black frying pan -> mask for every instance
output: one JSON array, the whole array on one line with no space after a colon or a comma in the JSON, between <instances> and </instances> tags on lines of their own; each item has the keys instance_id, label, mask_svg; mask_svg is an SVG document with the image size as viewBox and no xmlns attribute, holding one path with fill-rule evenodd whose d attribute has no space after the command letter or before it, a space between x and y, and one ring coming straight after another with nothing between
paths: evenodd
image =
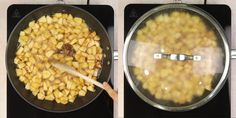
<instances>
[{"instance_id":1,"label":"black frying pan","mask_svg":"<svg viewBox=\"0 0 236 118\"><path fill-rule=\"evenodd\" d=\"M16 64L14 64L14 59L16 55L15 54L18 47L18 40L20 31L21 31L28 27L28 25L30 21L39 19L42 16L47 15L51 15L58 12L63 13L68 13L73 15L74 16L83 18L91 29L91 30L96 31L96 32L100 37L100 43L103 50L103 52L106 56L103 58L102 67L100 74L97 80L100 82L108 81L110 77L111 68L112 64L112 50L108 35L106 31L102 25L96 18L86 11L82 9L75 7L67 5L62 5L58 4L60 5L54 5L44 6L37 9L33 11L27 15L19 22L18 23L10 34L7 46L6 53L6 65L9 78L10 81L12 85L19 95L27 102L33 106L39 108L39 109L51 112L68 112L76 110L81 108L87 105L97 98L101 93L102 91L103 90L95 86L96 92L87 92L86 96L84 97L77 97L74 103L69 103L65 105L61 104L59 104L54 101L53 102L44 100L42 101L37 99L37 97L33 96L31 92L25 89L24 85L23 83L19 81L18 77L16 75Z\"/></svg>"}]
</instances>

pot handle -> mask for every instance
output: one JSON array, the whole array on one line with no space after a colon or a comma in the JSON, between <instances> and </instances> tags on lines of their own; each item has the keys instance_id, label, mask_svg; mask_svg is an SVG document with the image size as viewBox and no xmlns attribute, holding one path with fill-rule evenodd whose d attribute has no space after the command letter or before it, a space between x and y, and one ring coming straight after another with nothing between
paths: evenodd
<instances>
[{"instance_id":1,"label":"pot handle","mask_svg":"<svg viewBox=\"0 0 236 118\"><path fill-rule=\"evenodd\" d=\"M166 59L176 61L183 61L187 60L200 61L201 60L201 56L197 55L193 55L179 54L170 54L158 53L154 53L153 58L156 59Z\"/></svg>"},{"instance_id":2,"label":"pot handle","mask_svg":"<svg viewBox=\"0 0 236 118\"><path fill-rule=\"evenodd\" d=\"M63 0L57 0L57 3L60 4L65 4L65 1Z\"/></svg>"},{"instance_id":3,"label":"pot handle","mask_svg":"<svg viewBox=\"0 0 236 118\"><path fill-rule=\"evenodd\" d=\"M182 0L173 0L173 3L182 3Z\"/></svg>"},{"instance_id":4,"label":"pot handle","mask_svg":"<svg viewBox=\"0 0 236 118\"><path fill-rule=\"evenodd\" d=\"M231 50L231 59L236 59L236 49L232 49L234 50Z\"/></svg>"},{"instance_id":5,"label":"pot handle","mask_svg":"<svg viewBox=\"0 0 236 118\"><path fill-rule=\"evenodd\" d=\"M118 51L114 51L114 56L113 54L114 58L113 56L114 60L118 60Z\"/></svg>"}]
</instances>

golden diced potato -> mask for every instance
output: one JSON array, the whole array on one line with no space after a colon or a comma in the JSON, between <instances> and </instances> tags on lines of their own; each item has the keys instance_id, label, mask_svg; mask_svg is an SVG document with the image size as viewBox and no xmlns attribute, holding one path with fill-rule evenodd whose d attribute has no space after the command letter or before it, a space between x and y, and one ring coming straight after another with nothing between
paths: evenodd
<instances>
[{"instance_id":1,"label":"golden diced potato","mask_svg":"<svg viewBox=\"0 0 236 118\"><path fill-rule=\"evenodd\" d=\"M77 39L73 39L70 43L72 45L74 45L77 41Z\"/></svg>"},{"instance_id":2,"label":"golden diced potato","mask_svg":"<svg viewBox=\"0 0 236 118\"><path fill-rule=\"evenodd\" d=\"M87 48L85 47L80 47L79 49L83 52L85 52ZM87 55L87 53L82 53L85 54Z\"/></svg>"},{"instance_id":3,"label":"golden diced potato","mask_svg":"<svg viewBox=\"0 0 236 118\"><path fill-rule=\"evenodd\" d=\"M14 61L15 64L18 64L19 63L19 59L17 58L15 58Z\"/></svg>"},{"instance_id":4,"label":"golden diced potato","mask_svg":"<svg viewBox=\"0 0 236 118\"><path fill-rule=\"evenodd\" d=\"M17 50L16 55L19 55L23 52L24 48L22 47L21 47Z\"/></svg>"},{"instance_id":5,"label":"golden diced potato","mask_svg":"<svg viewBox=\"0 0 236 118\"><path fill-rule=\"evenodd\" d=\"M84 62L80 64L80 67L83 68L88 68L89 64L88 66L88 63Z\"/></svg>"},{"instance_id":6,"label":"golden diced potato","mask_svg":"<svg viewBox=\"0 0 236 118\"><path fill-rule=\"evenodd\" d=\"M62 13L55 13L54 16L58 18L61 18L62 17Z\"/></svg>"},{"instance_id":7,"label":"golden diced potato","mask_svg":"<svg viewBox=\"0 0 236 118\"><path fill-rule=\"evenodd\" d=\"M21 76L23 74L22 69L16 69L16 74L17 76Z\"/></svg>"},{"instance_id":8,"label":"golden diced potato","mask_svg":"<svg viewBox=\"0 0 236 118\"><path fill-rule=\"evenodd\" d=\"M77 25L80 25L81 24L83 20L81 18L75 17L74 19Z\"/></svg>"},{"instance_id":9,"label":"golden diced potato","mask_svg":"<svg viewBox=\"0 0 236 118\"><path fill-rule=\"evenodd\" d=\"M45 98L45 100L52 101L54 100L54 98L53 94L49 94L51 95L47 95Z\"/></svg>"},{"instance_id":10,"label":"golden diced potato","mask_svg":"<svg viewBox=\"0 0 236 118\"><path fill-rule=\"evenodd\" d=\"M26 35L24 31L21 31L20 34L20 36L25 36Z\"/></svg>"},{"instance_id":11,"label":"golden diced potato","mask_svg":"<svg viewBox=\"0 0 236 118\"><path fill-rule=\"evenodd\" d=\"M26 91L27 90L30 90L31 86L30 88L30 83L27 83L25 86Z\"/></svg>"},{"instance_id":12,"label":"golden diced potato","mask_svg":"<svg viewBox=\"0 0 236 118\"><path fill-rule=\"evenodd\" d=\"M73 67L78 68L79 66L79 62L72 62Z\"/></svg>"},{"instance_id":13,"label":"golden diced potato","mask_svg":"<svg viewBox=\"0 0 236 118\"><path fill-rule=\"evenodd\" d=\"M50 16L46 16L46 20L48 24L50 24L54 21L53 20Z\"/></svg>"},{"instance_id":14,"label":"golden diced potato","mask_svg":"<svg viewBox=\"0 0 236 118\"><path fill-rule=\"evenodd\" d=\"M87 47L91 47L95 45L95 42L94 41L90 41L87 46Z\"/></svg>"},{"instance_id":15,"label":"golden diced potato","mask_svg":"<svg viewBox=\"0 0 236 118\"><path fill-rule=\"evenodd\" d=\"M45 16L41 16L43 17L39 18L38 22L43 23L47 22L47 20Z\"/></svg>"},{"instance_id":16,"label":"golden diced potato","mask_svg":"<svg viewBox=\"0 0 236 118\"><path fill-rule=\"evenodd\" d=\"M36 61L33 57L29 57L29 62L34 63L36 63Z\"/></svg>"},{"instance_id":17,"label":"golden diced potato","mask_svg":"<svg viewBox=\"0 0 236 118\"><path fill-rule=\"evenodd\" d=\"M50 81L54 81L55 79L55 77L54 76L50 76L49 79Z\"/></svg>"},{"instance_id":18,"label":"golden diced potato","mask_svg":"<svg viewBox=\"0 0 236 118\"><path fill-rule=\"evenodd\" d=\"M68 96L69 102L73 103L76 97L74 96L70 95Z\"/></svg>"},{"instance_id":19,"label":"golden diced potato","mask_svg":"<svg viewBox=\"0 0 236 118\"><path fill-rule=\"evenodd\" d=\"M86 94L87 93L83 90L80 90L78 95L81 96L85 96Z\"/></svg>"},{"instance_id":20,"label":"golden diced potato","mask_svg":"<svg viewBox=\"0 0 236 118\"><path fill-rule=\"evenodd\" d=\"M93 69L95 65L95 62L90 62L88 63L89 69Z\"/></svg>"},{"instance_id":21,"label":"golden diced potato","mask_svg":"<svg viewBox=\"0 0 236 118\"><path fill-rule=\"evenodd\" d=\"M24 63L19 63L18 65L18 69L19 67L20 69L26 66L26 64Z\"/></svg>"},{"instance_id":22,"label":"golden diced potato","mask_svg":"<svg viewBox=\"0 0 236 118\"><path fill-rule=\"evenodd\" d=\"M29 28L30 26L31 28L35 25L35 21L31 21L29 24Z\"/></svg>"},{"instance_id":23,"label":"golden diced potato","mask_svg":"<svg viewBox=\"0 0 236 118\"><path fill-rule=\"evenodd\" d=\"M90 85L90 87L89 85L87 89L92 92L95 92L94 86Z\"/></svg>"},{"instance_id":24,"label":"golden diced potato","mask_svg":"<svg viewBox=\"0 0 236 118\"><path fill-rule=\"evenodd\" d=\"M95 58L98 60L102 60L102 54L96 54Z\"/></svg>"},{"instance_id":25,"label":"golden diced potato","mask_svg":"<svg viewBox=\"0 0 236 118\"><path fill-rule=\"evenodd\" d=\"M49 58L50 57L55 53L53 52L55 51L51 50L46 52L46 56Z\"/></svg>"},{"instance_id":26,"label":"golden diced potato","mask_svg":"<svg viewBox=\"0 0 236 118\"><path fill-rule=\"evenodd\" d=\"M38 97L39 100L43 100L45 97L46 96L42 93L38 93L37 97Z\"/></svg>"},{"instance_id":27,"label":"golden diced potato","mask_svg":"<svg viewBox=\"0 0 236 118\"><path fill-rule=\"evenodd\" d=\"M94 60L95 59L94 55L88 55L87 58L89 60Z\"/></svg>"},{"instance_id":28,"label":"golden diced potato","mask_svg":"<svg viewBox=\"0 0 236 118\"><path fill-rule=\"evenodd\" d=\"M43 78L46 79L50 77L51 75L52 74L48 71L44 70L42 74Z\"/></svg>"},{"instance_id":29,"label":"golden diced potato","mask_svg":"<svg viewBox=\"0 0 236 118\"><path fill-rule=\"evenodd\" d=\"M94 39L95 40L97 41L101 39L100 38L99 36L95 36Z\"/></svg>"},{"instance_id":30,"label":"golden diced potato","mask_svg":"<svg viewBox=\"0 0 236 118\"><path fill-rule=\"evenodd\" d=\"M57 37L58 41L59 40L63 39L64 35L62 34L58 34Z\"/></svg>"},{"instance_id":31,"label":"golden diced potato","mask_svg":"<svg viewBox=\"0 0 236 118\"><path fill-rule=\"evenodd\" d=\"M85 38L82 38L78 39L79 44L82 45L85 40Z\"/></svg>"},{"instance_id":32,"label":"golden diced potato","mask_svg":"<svg viewBox=\"0 0 236 118\"><path fill-rule=\"evenodd\" d=\"M31 93L35 96L39 95L38 94L38 91L34 91Z\"/></svg>"},{"instance_id":33,"label":"golden diced potato","mask_svg":"<svg viewBox=\"0 0 236 118\"><path fill-rule=\"evenodd\" d=\"M80 57L78 58L78 62L82 63L80 62L85 62L86 58L84 57Z\"/></svg>"},{"instance_id":34,"label":"golden diced potato","mask_svg":"<svg viewBox=\"0 0 236 118\"><path fill-rule=\"evenodd\" d=\"M26 77L22 76L21 77L20 75L19 80L22 82L26 81Z\"/></svg>"}]
</instances>

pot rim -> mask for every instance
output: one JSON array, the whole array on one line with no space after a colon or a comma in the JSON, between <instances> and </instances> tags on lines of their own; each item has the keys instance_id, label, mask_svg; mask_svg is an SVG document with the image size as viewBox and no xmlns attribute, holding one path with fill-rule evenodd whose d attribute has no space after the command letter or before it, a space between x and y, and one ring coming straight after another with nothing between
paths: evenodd
<instances>
[{"instance_id":1,"label":"pot rim","mask_svg":"<svg viewBox=\"0 0 236 118\"><path fill-rule=\"evenodd\" d=\"M173 3L169 4L156 7L148 11L137 20L130 29L126 37L124 46L123 55L124 71L128 81L131 87L139 97L147 103L154 107L164 110L169 111L188 111L199 107L205 104L211 100L214 96L216 96L223 86L226 81L229 67L230 59L230 54L229 47L226 36L225 35L221 26L215 18L205 11L195 6L182 3ZM129 45L131 38L138 27L144 20L155 13L165 9L169 9L172 8L178 8L192 11L201 15L211 22L219 33L223 41L224 46L225 60L225 64L223 72L221 77L219 81L213 91L205 97L199 101L195 103L190 105L184 106L173 107L159 104L155 102L154 102L148 98L140 91L138 89L134 83L129 72L127 62L127 53Z\"/></svg>"}]
</instances>

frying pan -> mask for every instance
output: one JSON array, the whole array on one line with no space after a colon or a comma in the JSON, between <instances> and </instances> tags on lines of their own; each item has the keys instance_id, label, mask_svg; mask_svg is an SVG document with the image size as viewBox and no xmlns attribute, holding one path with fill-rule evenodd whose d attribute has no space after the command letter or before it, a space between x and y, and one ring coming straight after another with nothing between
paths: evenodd
<instances>
[{"instance_id":1,"label":"frying pan","mask_svg":"<svg viewBox=\"0 0 236 118\"><path fill-rule=\"evenodd\" d=\"M133 25L128 33L125 41L123 57L124 67L125 74L129 83L131 87L134 91L141 99L147 103L152 106L163 110L176 112L192 110L201 106L205 104L215 97L224 85L227 79L227 76L230 65L230 59L235 59L235 55L236 53L235 49L230 50L229 43L228 45L227 39L222 27L215 18L205 11L195 6L187 4L179 3L172 4L168 4L156 7L150 10L140 17ZM214 48L214 53L208 53L207 56L202 56L204 59L198 62L203 62L207 57L211 57L212 62L207 64L217 65L219 67L214 67L218 70L214 74L214 79L211 85L214 89L211 91L205 91L203 95L199 96L195 96L191 102L187 102L183 104L175 103L169 100L159 99L157 98L144 88L136 75L133 70L134 66L142 69L142 73L148 72L149 76L149 70L152 70L151 68L154 64L146 66L137 64L139 61L148 63L146 59L155 59L155 55L150 55L150 57L146 56L140 56L140 58L136 58L135 64L131 60L132 54L136 48L132 48L136 46L139 47L139 54L144 54L148 52L145 50L157 48L154 51L161 52L157 49L165 49L159 46L163 44L158 44L154 42L151 44L136 41L136 37L138 30L144 27L147 21L153 19L157 16L170 13L174 11L183 12L188 13L192 15L196 15L201 18L208 27L210 29L216 34L219 45L215 50ZM217 52L217 48L222 50L222 56L213 55ZM162 69L157 69L153 71L154 73L161 70ZM196 73L196 70L191 69L189 70ZM171 58L175 61L181 61L176 59ZM178 72L178 74L184 74L186 73ZM206 49L209 47L204 47L202 49ZM165 86L165 82L163 85L160 81L161 85ZM200 71L204 72L205 68ZM181 78L179 78L173 78L177 80ZM164 57L166 55L160 55ZM165 41L170 41L169 39Z\"/></svg>"},{"instance_id":2,"label":"frying pan","mask_svg":"<svg viewBox=\"0 0 236 118\"><path fill-rule=\"evenodd\" d=\"M14 59L16 55L16 51L18 47L18 40L20 31L21 31L28 27L28 23L31 21L39 19L41 16L50 15L60 12L61 13L65 13L72 14L72 16L76 17L80 17L85 20L89 27L94 31L100 36L100 43L101 47L103 50L103 54L107 56L103 56L102 68L99 75L97 79L97 81L102 82L109 81L112 64L113 60L112 59L112 51L111 44L109 40L108 35L105 29L102 25L96 18L86 11L80 8L68 5L62 4L57 4L55 5L50 5L41 7L31 12L18 22L18 23L10 34L7 46L6 53L6 66L8 74L8 77L13 87L19 95L22 98L27 102L33 106L42 110L44 110L50 112L55 112L59 113L64 112L69 112L77 110L87 105L93 101L100 95L103 90L97 87L95 87L96 91L94 92L87 92L86 96L82 97L77 97L74 103L69 103L65 105L56 103L55 101L38 100L30 91L26 90L24 86L26 86L21 82L20 82L16 74L16 64L14 64Z\"/></svg>"}]
</instances>

